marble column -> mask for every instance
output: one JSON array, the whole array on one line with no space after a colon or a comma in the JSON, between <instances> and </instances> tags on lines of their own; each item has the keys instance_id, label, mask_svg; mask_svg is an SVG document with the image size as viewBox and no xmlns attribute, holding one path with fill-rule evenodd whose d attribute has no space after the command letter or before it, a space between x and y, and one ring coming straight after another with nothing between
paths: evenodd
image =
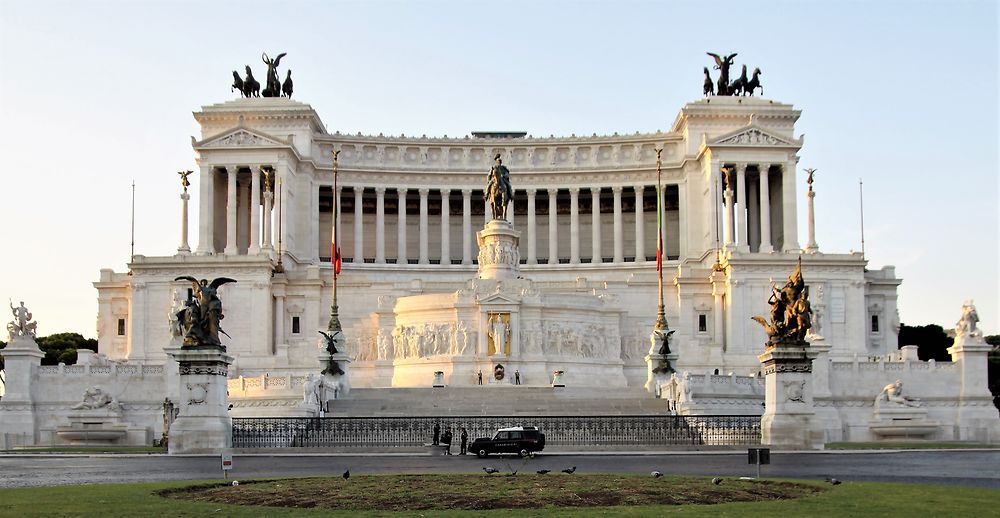
<instances>
[{"instance_id":1,"label":"marble column","mask_svg":"<svg viewBox=\"0 0 1000 518\"><path fill-rule=\"evenodd\" d=\"M280 291L276 290L274 296L275 303L274 326L274 338L275 350L277 346L285 343L285 331L284 327L285 321L285 298L284 287Z\"/></svg>"},{"instance_id":2,"label":"marble column","mask_svg":"<svg viewBox=\"0 0 1000 518\"><path fill-rule=\"evenodd\" d=\"M418 189L419 199L419 251L418 264L429 264L428 241L428 205L429 189L425 188Z\"/></svg>"},{"instance_id":3,"label":"marble column","mask_svg":"<svg viewBox=\"0 0 1000 518\"><path fill-rule=\"evenodd\" d=\"M462 189L463 202L462 223L462 229L463 239L462 244L463 248L462 261L464 265L472 264L472 237L471 214L471 199L472 189Z\"/></svg>"},{"instance_id":4,"label":"marble column","mask_svg":"<svg viewBox=\"0 0 1000 518\"><path fill-rule=\"evenodd\" d=\"M441 250L439 263L442 265L451 265L450 252L450 189L440 189L441 201Z\"/></svg>"},{"instance_id":5,"label":"marble column","mask_svg":"<svg viewBox=\"0 0 1000 518\"><path fill-rule=\"evenodd\" d=\"M375 262L381 264L386 263L385 252L385 197L386 187L375 187L376 197L376 228L375 237L376 243Z\"/></svg>"},{"instance_id":6,"label":"marble column","mask_svg":"<svg viewBox=\"0 0 1000 518\"><path fill-rule=\"evenodd\" d=\"M612 186L614 214L613 219L614 249L613 262L621 264L624 260L624 243L623 228L622 205L622 186Z\"/></svg>"},{"instance_id":7,"label":"marble column","mask_svg":"<svg viewBox=\"0 0 1000 518\"><path fill-rule=\"evenodd\" d=\"M250 234L250 240L248 250L248 254L255 255L260 253L260 208L261 204L260 195L260 168L251 168L250 217L250 222L249 226Z\"/></svg>"},{"instance_id":8,"label":"marble column","mask_svg":"<svg viewBox=\"0 0 1000 518\"><path fill-rule=\"evenodd\" d=\"M199 165L199 241L195 254L200 255L210 255L215 253L214 242L215 217L214 188L216 170L214 166L204 165Z\"/></svg>"},{"instance_id":9,"label":"marble column","mask_svg":"<svg viewBox=\"0 0 1000 518\"><path fill-rule=\"evenodd\" d=\"M600 264L602 260L601 233L600 204L601 188L595 187L590 189L591 193L591 211L592 243L591 264Z\"/></svg>"},{"instance_id":10,"label":"marble column","mask_svg":"<svg viewBox=\"0 0 1000 518\"><path fill-rule=\"evenodd\" d=\"M635 195L635 262L641 262L645 261L644 224L644 185L634 185Z\"/></svg>"},{"instance_id":11,"label":"marble column","mask_svg":"<svg viewBox=\"0 0 1000 518\"><path fill-rule=\"evenodd\" d=\"M360 264L364 263L364 256L363 209L363 199L364 187L354 186L354 241L353 262Z\"/></svg>"},{"instance_id":12,"label":"marble column","mask_svg":"<svg viewBox=\"0 0 1000 518\"><path fill-rule=\"evenodd\" d=\"M261 249L265 251L270 251L273 249L272 240L272 218L273 194L268 187L264 192L263 197L264 201L263 220L263 228Z\"/></svg>"},{"instance_id":13,"label":"marble column","mask_svg":"<svg viewBox=\"0 0 1000 518\"><path fill-rule=\"evenodd\" d=\"M285 211L285 193L285 182L282 178L279 169L275 168L274 173L274 179L276 187L275 196L275 211L277 214L277 237L276 241L277 247L277 252L279 256L279 261L281 261L280 255L284 253L284 241L285 229L289 223Z\"/></svg>"},{"instance_id":14,"label":"marble column","mask_svg":"<svg viewBox=\"0 0 1000 518\"><path fill-rule=\"evenodd\" d=\"M737 240L738 242L737 251L742 252L749 252L747 217L748 213L747 206L746 171L747 167L747 163L741 163L737 165L737 189L736 200L739 205L739 219L737 225Z\"/></svg>"},{"instance_id":15,"label":"marble column","mask_svg":"<svg viewBox=\"0 0 1000 518\"><path fill-rule=\"evenodd\" d=\"M762 164L758 166L759 168L759 179L760 237L759 253L770 253L774 251L771 241L771 208L769 192L769 164Z\"/></svg>"},{"instance_id":16,"label":"marble column","mask_svg":"<svg viewBox=\"0 0 1000 518\"><path fill-rule=\"evenodd\" d=\"M782 169L782 206L783 232L784 236L782 250L786 252L798 253L800 250L797 238L796 182L796 162L788 161Z\"/></svg>"},{"instance_id":17,"label":"marble column","mask_svg":"<svg viewBox=\"0 0 1000 518\"><path fill-rule=\"evenodd\" d=\"M188 242L188 204L190 196L185 188L185 191L181 193L180 198L182 200L181 221L181 234L180 243L177 252L181 255L188 255L191 251Z\"/></svg>"},{"instance_id":18,"label":"marble column","mask_svg":"<svg viewBox=\"0 0 1000 518\"><path fill-rule=\"evenodd\" d=\"M250 205L251 192L250 191L250 184L245 181L239 184L239 198L237 203L239 216L238 231L238 246L243 254L249 254L251 232L250 225L251 216ZM251 178L253 169L251 167L249 171Z\"/></svg>"},{"instance_id":19,"label":"marble column","mask_svg":"<svg viewBox=\"0 0 1000 518\"><path fill-rule=\"evenodd\" d=\"M489 223L494 216L491 210L491 206L485 192L484 193L484 226Z\"/></svg>"},{"instance_id":20,"label":"marble column","mask_svg":"<svg viewBox=\"0 0 1000 518\"><path fill-rule=\"evenodd\" d=\"M682 183L677 184L678 194L678 225L679 229L678 238L678 243L679 257L682 261L687 255L688 244L687 223L687 195L686 191L688 184L685 179Z\"/></svg>"},{"instance_id":21,"label":"marble column","mask_svg":"<svg viewBox=\"0 0 1000 518\"><path fill-rule=\"evenodd\" d=\"M397 255L396 264L403 265L408 265L407 252L407 237L406 208L407 188L397 188L398 209L397 214Z\"/></svg>"},{"instance_id":22,"label":"marble column","mask_svg":"<svg viewBox=\"0 0 1000 518\"><path fill-rule=\"evenodd\" d=\"M227 210L226 245L224 251L224 255L235 255L238 253L237 240L237 175L238 171L235 166L230 166L225 169L227 173Z\"/></svg>"},{"instance_id":23,"label":"marble column","mask_svg":"<svg viewBox=\"0 0 1000 518\"><path fill-rule=\"evenodd\" d=\"M725 188L724 192L725 210L725 215L723 233L723 242L724 248L728 251L735 249L733 238L734 222L734 212L733 201L734 193L732 189L732 176L731 172L728 174L722 173L725 178Z\"/></svg>"},{"instance_id":24,"label":"marble column","mask_svg":"<svg viewBox=\"0 0 1000 518\"><path fill-rule=\"evenodd\" d=\"M812 189L811 182L807 194L807 242L805 250L808 253L814 253L818 252L818 245L815 238L815 228L814 205L815 192Z\"/></svg>"},{"instance_id":25,"label":"marble column","mask_svg":"<svg viewBox=\"0 0 1000 518\"><path fill-rule=\"evenodd\" d=\"M570 228L570 264L580 264L580 243L579 220L579 211L578 202L580 189L577 187L571 187L569 190L571 199Z\"/></svg>"},{"instance_id":26,"label":"marble column","mask_svg":"<svg viewBox=\"0 0 1000 518\"><path fill-rule=\"evenodd\" d=\"M527 255L526 264L532 265L537 264L537 252L536 213L536 190L530 187L527 191Z\"/></svg>"},{"instance_id":27,"label":"marble column","mask_svg":"<svg viewBox=\"0 0 1000 518\"><path fill-rule=\"evenodd\" d=\"M558 264L558 240L557 217L557 201L558 189L547 189L549 198L548 211L548 250L549 248L548 264Z\"/></svg>"}]
</instances>

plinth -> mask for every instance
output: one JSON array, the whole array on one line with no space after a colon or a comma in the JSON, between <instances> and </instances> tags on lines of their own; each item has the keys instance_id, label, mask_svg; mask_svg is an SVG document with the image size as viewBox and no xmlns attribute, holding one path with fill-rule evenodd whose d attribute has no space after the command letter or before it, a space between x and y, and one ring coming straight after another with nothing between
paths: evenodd
<instances>
[{"instance_id":1,"label":"plinth","mask_svg":"<svg viewBox=\"0 0 1000 518\"><path fill-rule=\"evenodd\" d=\"M812 361L816 355L804 341L799 343L770 346L766 352L758 357L763 366L763 371L765 378L765 411L761 419L762 444L783 448L804 449L822 449L824 440L823 431L817 427L813 405L812 380Z\"/></svg>"},{"instance_id":2,"label":"plinth","mask_svg":"<svg viewBox=\"0 0 1000 518\"><path fill-rule=\"evenodd\" d=\"M514 230L512 222L504 220L494 219L487 223L483 229L477 233L477 240L479 247L478 263L479 267L479 279L516 279L519 275L519 242L520 232Z\"/></svg>"},{"instance_id":3,"label":"plinth","mask_svg":"<svg viewBox=\"0 0 1000 518\"><path fill-rule=\"evenodd\" d=\"M644 387L648 392L658 396L660 384L668 380L674 371L674 365L679 356L675 353L661 354L660 351L664 350L663 346L665 340L668 346L666 350L670 351L669 343L672 332L665 332L655 331L650 335L651 346L649 351L645 358L647 366L647 380Z\"/></svg>"},{"instance_id":4,"label":"plinth","mask_svg":"<svg viewBox=\"0 0 1000 518\"><path fill-rule=\"evenodd\" d=\"M169 353L179 365L179 417L171 424L168 447L169 453L217 453L231 447L232 423L228 413L227 380L228 368L234 358L227 355L224 347L211 345L188 346Z\"/></svg>"},{"instance_id":5,"label":"plinth","mask_svg":"<svg viewBox=\"0 0 1000 518\"><path fill-rule=\"evenodd\" d=\"M341 350L344 345L343 334L338 332L335 336L338 348L338 353L332 354L325 351L319 355L318 360L323 367L321 392L320 403L325 409L329 408L327 402L345 396L349 393L351 386L348 373L349 371L350 357Z\"/></svg>"}]
</instances>

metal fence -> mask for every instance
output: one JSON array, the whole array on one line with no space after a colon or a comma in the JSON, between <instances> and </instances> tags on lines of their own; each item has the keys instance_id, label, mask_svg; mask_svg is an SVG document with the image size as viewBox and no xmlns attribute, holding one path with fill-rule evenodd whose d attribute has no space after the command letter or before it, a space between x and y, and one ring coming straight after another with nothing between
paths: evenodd
<instances>
[{"instance_id":1,"label":"metal fence","mask_svg":"<svg viewBox=\"0 0 1000 518\"><path fill-rule=\"evenodd\" d=\"M434 425L439 424L442 432L450 427L457 438L461 426L468 430L470 441L477 437L491 437L498 428L523 425L538 427L546 436L546 446L588 447L623 446L643 447L677 445L758 445L761 440L760 416L734 415L670 416L633 415L628 416L513 416L389 417L264 418L233 418L233 448L294 448L299 447L376 448L418 447L431 442Z\"/></svg>"}]
</instances>

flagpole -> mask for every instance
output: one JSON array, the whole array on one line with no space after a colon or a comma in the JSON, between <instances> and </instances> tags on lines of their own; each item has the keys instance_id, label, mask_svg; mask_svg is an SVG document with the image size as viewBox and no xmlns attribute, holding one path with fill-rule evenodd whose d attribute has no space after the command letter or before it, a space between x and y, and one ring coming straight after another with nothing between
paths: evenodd
<instances>
[{"instance_id":1,"label":"flagpole","mask_svg":"<svg viewBox=\"0 0 1000 518\"><path fill-rule=\"evenodd\" d=\"M665 314L663 288L663 266L662 266L664 250L663 243L662 204L661 171L661 154L663 147L655 149L657 157L656 160L657 184L656 188L657 198L657 235L658 239L657 256L658 284L658 301L657 316L654 330L666 330L668 326Z\"/></svg>"},{"instance_id":2,"label":"flagpole","mask_svg":"<svg viewBox=\"0 0 1000 518\"><path fill-rule=\"evenodd\" d=\"M860 208L861 237L861 246L862 258L865 259L865 250L864 227L863 194L863 181L859 177L859 186Z\"/></svg>"},{"instance_id":3,"label":"flagpole","mask_svg":"<svg viewBox=\"0 0 1000 518\"><path fill-rule=\"evenodd\" d=\"M332 223L331 236L332 234L331 247L332 281L332 298L331 315L328 328L331 332L343 330L339 320L337 296L337 283L339 256L339 249L337 241L337 216L339 201L337 193L338 160L339 150L331 150L333 162L333 188Z\"/></svg>"}]
</instances>

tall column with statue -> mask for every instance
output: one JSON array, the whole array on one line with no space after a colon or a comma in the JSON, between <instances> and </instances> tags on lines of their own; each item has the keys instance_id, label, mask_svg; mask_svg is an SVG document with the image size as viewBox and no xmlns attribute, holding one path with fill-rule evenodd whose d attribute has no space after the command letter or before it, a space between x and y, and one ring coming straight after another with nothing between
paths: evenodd
<instances>
[{"instance_id":1,"label":"tall column with statue","mask_svg":"<svg viewBox=\"0 0 1000 518\"><path fill-rule=\"evenodd\" d=\"M653 330L650 336L651 345L648 353L645 357L647 368L647 380L644 387L649 393L658 394L660 385L667 380L673 372L678 355L670 350L671 337L675 331L669 328L665 313L663 289L663 267L662 263L665 250L663 235L663 218L661 178L661 148L656 149L657 160L656 164L657 174L657 246L656 265L658 276L658 294L657 315Z\"/></svg>"},{"instance_id":2,"label":"tall column with statue","mask_svg":"<svg viewBox=\"0 0 1000 518\"><path fill-rule=\"evenodd\" d=\"M10 305L14 320L7 324L8 344L0 352L5 364L5 394L0 402L0 446L6 449L15 446L32 445L36 443L36 428L33 387L36 372L44 355L35 341L37 323L33 321L32 314L21 301L18 306Z\"/></svg>"},{"instance_id":3,"label":"tall column with statue","mask_svg":"<svg viewBox=\"0 0 1000 518\"><path fill-rule=\"evenodd\" d=\"M167 352L179 365L178 418L170 425L169 453L215 453L231 447L232 431L232 421L228 414L227 375L233 357L226 354L226 348L220 341L220 333L226 334L220 324L224 317L218 291L225 284L236 283L234 279L222 277L210 281L187 276L176 277L175 281L184 280L191 282L193 297L185 302L183 307L176 315L183 339L181 347Z\"/></svg>"},{"instance_id":4,"label":"tall column with statue","mask_svg":"<svg viewBox=\"0 0 1000 518\"><path fill-rule=\"evenodd\" d=\"M818 354L810 348L806 336L811 327L812 312L808 298L809 292L802 275L800 259L794 272L782 288L772 287L772 293L768 301L771 307L769 320L757 315L751 318L763 326L768 337L764 353L758 356L765 378L765 411L761 419L762 443L778 447L820 449L824 442L824 431L815 417L813 404L812 363Z\"/></svg>"}]
</instances>

